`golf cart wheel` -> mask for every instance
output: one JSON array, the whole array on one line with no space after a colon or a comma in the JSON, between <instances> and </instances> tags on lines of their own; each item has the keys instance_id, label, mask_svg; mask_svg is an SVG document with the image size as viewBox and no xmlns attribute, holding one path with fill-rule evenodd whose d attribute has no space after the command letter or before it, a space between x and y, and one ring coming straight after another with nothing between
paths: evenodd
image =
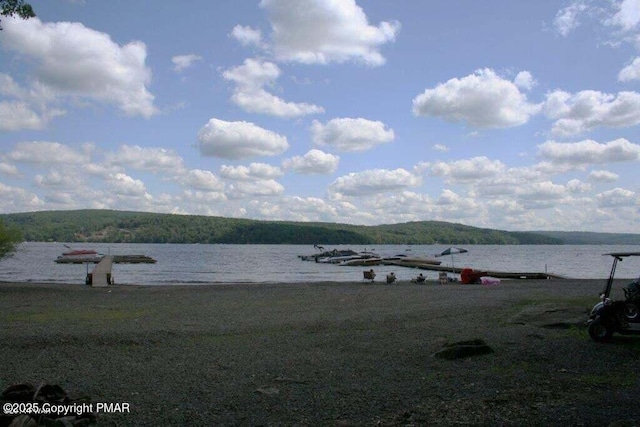
<instances>
[{"instance_id":1,"label":"golf cart wheel","mask_svg":"<svg viewBox=\"0 0 640 427\"><path fill-rule=\"evenodd\" d=\"M610 340L613 334L613 330L608 327L603 323L601 319L595 319L589 326L588 331L591 338L592 339L597 342L605 342Z\"/></svg>"},{"instance_id":2,"label":"golf cart wheel","mask_svg":"<svg viewBox=\"0 0 640 427\"><path fill-rule=\"evenodd\" d=\"M635 304L631 303L627 303L624 308L624 312L625 316L629 319L635 319L638 315L638 308Z\"/></svg>"}]
</instances>

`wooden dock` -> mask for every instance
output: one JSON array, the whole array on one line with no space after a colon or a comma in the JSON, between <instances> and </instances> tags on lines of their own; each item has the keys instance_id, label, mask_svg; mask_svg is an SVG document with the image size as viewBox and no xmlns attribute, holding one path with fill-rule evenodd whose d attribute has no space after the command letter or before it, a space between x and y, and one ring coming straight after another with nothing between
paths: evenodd
<instances>
[{"instance_id":1,"label":"wooden dock","mask_svg":"<svg viewBox=\"0 0 640 427\"><path fill-rule=\"evenodd\" d=\"M62 255L55 259L55 262L61 264L72 264L95 263L99 263L106 257L103 255L75 256L66 256ZM146 255L110 255L112 262L117 264L120 263L136 264L141 263L155 263L158 261Z\"/></svg>"},{"instance_id":2,"label":"wooden dock","mask_svg":"<svg viewBox=\"0 0 640 427\"><path fill-rule=\"evenodd\" d=\"M105 287L114 283L114 279L112 273L113 264L123 263L132 264L138 264L143 263L152 264L158 262L154 259L145 255L115 255L87 254L75 255L62 255L55 259L55 262L59 264L87 264L87 270L85 283L94 287ZM91 273L89 273L89 264L96 264Z\"/></svg>"},{"instance_id":3,"label":"wooden dock","mask_svg":"<svg viewBox=\"0 0 640 427\"><path fill-rule=\"evenodd\" d=\"M532 279L536 280L557 279L566 279L566 277L550 273L542 272L505 272L480 269L475 269L473 270L484 272L488 276L503 279ZM395 265L401 267L414 268L442 272L449 272L455 274L461 274L462 268L430 264L410 263L399 260L388 260L380 263L382 265Z\"/></svg>"},{"instance_id":4,"label":"wooden dock","mask_svg":"<svg viewBox=\"0 0 640 427\"><path fill-rule=\"evenodd\" d=\"M94 287L105 287L113 283L112 280L112 274L113 256L104 256L100 262L96 265L91 273L87 274L86 283Z\"/></svg>"}]
</instances>

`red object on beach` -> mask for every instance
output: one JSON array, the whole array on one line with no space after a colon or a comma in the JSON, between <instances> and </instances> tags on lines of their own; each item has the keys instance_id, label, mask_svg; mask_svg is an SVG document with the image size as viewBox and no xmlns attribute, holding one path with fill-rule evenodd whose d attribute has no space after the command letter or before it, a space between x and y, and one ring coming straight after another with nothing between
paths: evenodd
<instances>
[{"instance_id":1,"label":"red object on beach","mask_svg":"<svg viewBox=\"0 0 640 427\"><path fill-rule=\"evenodd\" d=\"M461 284L474 284L479 283L480 278L487 275L487 272L476 271L470 268L465 268L461 270L460 279Z\"/></svg>"}]
</instances>

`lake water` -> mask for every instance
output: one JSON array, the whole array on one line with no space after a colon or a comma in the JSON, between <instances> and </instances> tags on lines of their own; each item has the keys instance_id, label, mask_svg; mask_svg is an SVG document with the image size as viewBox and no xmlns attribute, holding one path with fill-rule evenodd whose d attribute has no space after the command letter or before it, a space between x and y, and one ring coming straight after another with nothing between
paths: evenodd
<instances>
[{"instance_id":1,"label":"lake water","mask_svg":"<svg viewBox=\"0 0 640 427\"><path fill-rule=\"evenodd\" d=\"M69 244L75 249L94 249L101 253L114 255L141 254L156 258L157 264L114 264L113 273L116 283L152 285L175 284L195 285L209 283L272 283L276 282L299 283L334 281L346 282L362 280L363 267L351 267L303 261L297 255L307 255L318 252L310 245L138 244ZM467 266L477 269L516 272L547 272L574 278L586 278L607 279L612 259L603 253L627 251L640 251L640 246L612 245L521 245L515 246L493 245L463 245L468 253L442 257L443 265ZM57 256L68 250L62 243L40 243L28 242L21 244L13 256L0 260L0 281L21 281L67 283L84 283L87 265L58 264L54 262ZM335 246L339 249L372 250L384 257L404 253L411 256L432 256L446 249L444 245L387 245L371 246ZM393 271L400 280L408 280L422 271L429 279L436 280L437 272L390 266L374 266L376 274L383 275ZM618 263L618 278L637 278L640 274L640 257L633 257Z\"/></svg>"}]
</instances>

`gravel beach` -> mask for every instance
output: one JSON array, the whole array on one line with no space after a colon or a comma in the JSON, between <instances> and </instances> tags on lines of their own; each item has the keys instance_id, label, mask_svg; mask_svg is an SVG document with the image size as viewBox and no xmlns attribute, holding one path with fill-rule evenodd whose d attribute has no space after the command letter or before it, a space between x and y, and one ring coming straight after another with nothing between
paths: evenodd
<instances>
[{"instance_id":1,"label":"gravel beach","mask_svg":"<svg viewBox=\"0 0 640 427\"><path fill-rule=\"evenodd\" d=\"M58 384L73 397L89 397L92 402L129 403L129 413L98 413L98 425L427 425L578 425L582 426L635 425L640 422L640 337L614 336L612 343L600 344L590 341L584 324L605 280L504 281L497 285L350 283L159 286L118 285L101 288L67 284L0 283L0 389L17 383ZM449 343L482 339L494 352L451 361L434 356ZM616 281L614 288L618 291L629 281Z\"/></svg>"}]
</instances>

